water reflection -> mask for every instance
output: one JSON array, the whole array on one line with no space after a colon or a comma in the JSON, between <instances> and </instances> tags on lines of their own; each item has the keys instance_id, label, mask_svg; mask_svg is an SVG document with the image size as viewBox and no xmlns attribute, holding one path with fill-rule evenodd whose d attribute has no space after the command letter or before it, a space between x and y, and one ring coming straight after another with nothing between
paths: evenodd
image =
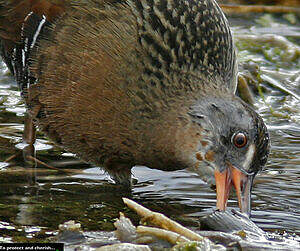
<instances>
[{"instance_id":1,"label":"water reflection","mask_svg":"<svg viewBox=\"0 0 300 251\"><path fill-rule=\"evenodd\" d=\"M35 167L25 167L20 150L24 148L22 141L23 117L25 109L14 81L7 73L7 69L1 61L0 64L0 196L0 241L10 241L12 236L16 240L33 239L37 241L55 234L52 230L57 229L58 224L73 219L82 224L84 231L104 230L108 231L113 230L113 222L120 212L126 210L121 201L122 196L127 196L141 202L146 206L161 211L174 218L184 217L191 220L190 225L197 225L198 217L211 212L215 206L215 190L199 179L197 175L187 170L172 172L165 172L144 167L134 167L133 173L138 182L134 187L131 194L123 193L114 186L107 175L97 167L91 166L76 160L72 154L65 153L40 135L35 146L38 158L47 163L67 171L65 174L39 166ZM300 186L299 182L300 174L300 107L298 98L300 87L299 61L289 62L288 67L275 67L273 63L268 61L262 53L246 49L241 51L242 63L251 60L259 64L264 81L262 85L266 90L264 100L257 95L256 108L264 118L270 131L272 143L272 151L266 169L256 178L253 190L253 219L262 228L272 231L277 230L300 234ZM265 34L265 30L257 28L250 30L248 24L243 26L239 22L239 27L234 28L236 33L243 31ZM229 201L229 209L237 206L236 199L234 195ZM270 84L271 81L284 87L287 91L279 90ZM9 165L4 160L13 156ZM298 31L292 35L299 38Z\"/></svg>"}]
</instances>

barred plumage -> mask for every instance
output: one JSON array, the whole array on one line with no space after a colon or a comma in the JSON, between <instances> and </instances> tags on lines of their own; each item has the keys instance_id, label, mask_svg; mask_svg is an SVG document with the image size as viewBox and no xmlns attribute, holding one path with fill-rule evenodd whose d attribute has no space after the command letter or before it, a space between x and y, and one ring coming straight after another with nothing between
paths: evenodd
<instances>
[{"instance_id":1,"label":"barred plumage","mask_svg":"<svg viewBox=\"0 0 300 251\"><path fill-rule=\"evenodd\" d=\"M226 18L214 0L12 0L8 2L0 0L0 35L2 56L14 73L22 89L29 115L35 122L53 141L87 161L100 165L118 182L130 186L130 169L136 164L164 170L192 168L205 180L213 182L216 176L217 194L217 208L225 210L231 183L235 185L238 193L240 207L243 212L250 212L250 194L253 177L266 162L269 140L267 130L258 114L235 95L237 68L236 56L231 33ZM247 140L242 147L234 145L233 138L238 134Z\"/></svg>"},{"instance_id":2,"label":"barred plumage","mask_svg":"<svg viewBox=\"0 0 300 251\"><path fill-rule=\"evenodd\" d=\"M236 56L228 23L223 13L214 1L157 0L143 0L141 1L135 0L132 9L138 21L138 27L139 41L149 56L144 64L148 75L156 75L161 81L171 74L175 74L190 73L201 80L206 78L211 81L217 81L217 85L226 85L226 87L234 93L236 86ZM196 85L202 83L193 83Z\"/></svg>"}]
</instances>

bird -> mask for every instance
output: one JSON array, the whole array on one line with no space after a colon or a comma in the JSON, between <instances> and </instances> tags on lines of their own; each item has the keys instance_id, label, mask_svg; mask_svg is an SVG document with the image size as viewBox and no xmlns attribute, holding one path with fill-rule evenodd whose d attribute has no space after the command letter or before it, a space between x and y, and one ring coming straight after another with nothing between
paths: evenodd
<instances>
[{"instance_id":1,"label":"bird","mask_svg":"<svg viewBox=\"0 0 300 251\"><path fill-rule=\"evenodd\" d=\"M265 123L255 110L235 95L238 71L236 51L228 22L223 12L214 0L59 0L0 0L0 34L2 58L15 77L26 105L28 115L36 126L58 145L82 159L100 166L124 189L131 186L131 170L134 165L169 171L191 168L205 181L216 184L216 209L225 211L231 187L235 187L241 212L249 215L251 211L251 191L254 178L267 162L270 145L269 135Z\"/></svg>"}]
</instances>

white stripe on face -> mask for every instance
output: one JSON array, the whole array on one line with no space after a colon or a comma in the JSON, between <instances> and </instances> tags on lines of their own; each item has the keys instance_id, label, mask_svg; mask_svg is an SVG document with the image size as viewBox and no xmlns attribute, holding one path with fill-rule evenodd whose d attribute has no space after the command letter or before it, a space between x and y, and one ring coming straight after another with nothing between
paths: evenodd
<instances>
[{"instance_id":1,"label":"white stripe on face","mask_svg":"<svg viewBox=\"0 0 300 251\"><path fill-rule=\"evenodd\" d=\"M248 170L249 167L253 159L255 151L255 145L253 144L252 143L249 147L248 152L247 150L245 161L243 163L243 168L244 170Z\"/></svg>"}]
</instances>

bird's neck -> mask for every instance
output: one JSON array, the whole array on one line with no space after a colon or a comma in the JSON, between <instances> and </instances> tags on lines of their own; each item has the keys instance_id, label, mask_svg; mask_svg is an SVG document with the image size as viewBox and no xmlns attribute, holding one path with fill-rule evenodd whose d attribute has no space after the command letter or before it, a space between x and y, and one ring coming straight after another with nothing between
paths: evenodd
<instances>
[{"instance_id":1,"label":"bird's neck","mask_svg":"<svg viewBox=\"0 0 300 251\"><path fill-rule=\"evenodd\" d=\"M222 97L214 97L219 95L216 93L207 93L204 95L199 95L197 98L193 96L177 96L173 103L169 103L169 107L164 110L155 118L144 120L143 134L141 139L143 152L146 152L145 156L142 156L145 163L140 163L152 167L150 166L157 167L158 166L162 169L172 170L177 169L182 169L188 167L193 167L197 162L197 158L196 153L202 150L204 142L208 143L214 141L210 138L213 133L214 127L210 120L210 115L205 104L211 103L218 98L230 99L233 94L222 93Z\"/></svg>"},{"instance_id":2,"label":"bird's neck","mask_svg":"<svg viewBox=\"0 0 300 251\"><path fill-rule=\"evenodd\" d=\"M185 100L177 97L176 101L175 101L155 118L144 120L142 127L144 134L139 136L143 154L139 156L140 164L155 168L159 168L163 170L171 170L182 169L193 166L196 162L195 154L199 146L201 134L199 133L201 130L197 124L193 122L191 117L189 114L190 106L197 101L195 100Z\"/></svg>"}]
</instances>

